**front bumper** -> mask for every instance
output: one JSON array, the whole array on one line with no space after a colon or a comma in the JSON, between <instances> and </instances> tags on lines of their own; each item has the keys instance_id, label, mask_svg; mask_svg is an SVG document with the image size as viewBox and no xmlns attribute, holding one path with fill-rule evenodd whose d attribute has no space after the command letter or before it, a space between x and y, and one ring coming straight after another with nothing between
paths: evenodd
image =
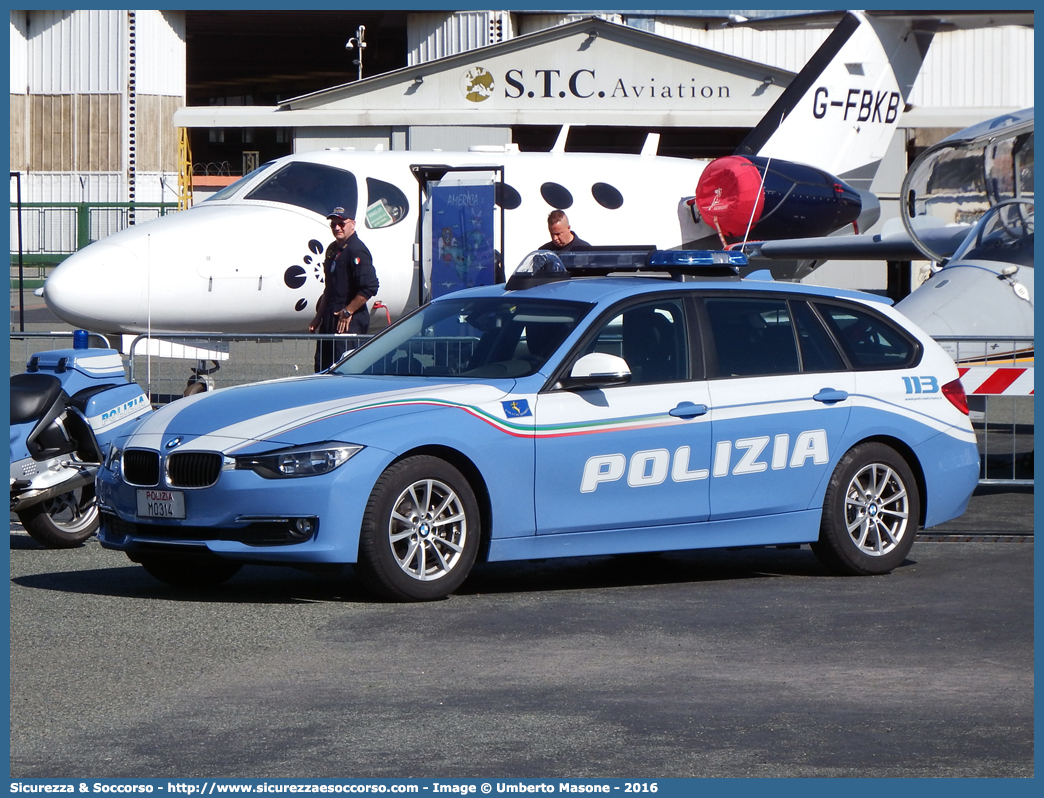
<instances>
[{"instance_id":1,"label":"front bumper","mask_svg":"<svg viewBox=\"0 0 1044 798\"><path fill-rule=\"evenodd\" d=\"M114 472L103 467L96 482L101 510L101 526L98 537L103 547L129 553L204 550L220 556L244 562L300 564L315 563L353 563L357 561L359 533L364 511L376 479L386 466L387 453L368 447L330 474L296 479L267 480L250 471L223 471L213 486L195 489L163 488L183 493L185 510L184 519L148 518L138 516L137 493L141 488L126 483Z\"/></svg>"}]
</instances>

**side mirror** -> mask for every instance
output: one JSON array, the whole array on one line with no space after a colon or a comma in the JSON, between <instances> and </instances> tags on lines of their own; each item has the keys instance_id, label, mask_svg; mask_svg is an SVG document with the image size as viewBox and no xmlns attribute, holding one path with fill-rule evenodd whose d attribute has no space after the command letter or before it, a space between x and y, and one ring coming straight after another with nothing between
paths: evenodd
<instances>
[{"instance_id":1,"label":"side mirror","mask_svg":"<svg viewBox=\"0 0 1044 798\"><path fill-rule=\"evenodd\" d=\"M568 377L562 379L561 383L565 389L599 388L627 384L631 378L631 372L627 363L623 358L606 353L594 352L581 357L573 366Z\"/></svg>"}]
</instances>

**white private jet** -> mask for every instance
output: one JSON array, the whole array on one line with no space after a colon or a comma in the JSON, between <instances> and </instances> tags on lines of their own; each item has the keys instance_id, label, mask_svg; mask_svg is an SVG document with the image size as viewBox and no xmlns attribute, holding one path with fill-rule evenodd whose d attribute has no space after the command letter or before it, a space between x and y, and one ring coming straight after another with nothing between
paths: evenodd
<instances>
[{"instance_id":1,"label":"white private jet","mask_svg":"<svg viewBox=\"0 0 1044 798\"><path fill-rule=\"evenodd\" d=\"M331 237L325 215L339 205L360 220L359 235L372 252L381 287L376 298L394 318L440 290L440 280L432 271L432 250L441 258L439 229L457 247L469 231L434 227L427 218L431 185L451 178L467 182L481 166L495 190L493 245L485 248L511 267L548 238L546 216L552 208L566 209L574 232L597 245L653 244L660 248L720 245L742 239L822 235L851 225L855 232L869 228L880 214L876 199L867 189L895 131L931 36L912 32L911 21L849 11L733 156L709 162L656 156L651 142L640 155L564 153L564 134L549 154L478 148L466 153L332 150L300 153L269 162L190 210L129 228L84 248L56 268L42 290L49 309L70 324L102 333L305 332L321 290L323 251ZM457 258L458 276L465 285L473 280L463 259Z\"/></svg>"}]
</instances>

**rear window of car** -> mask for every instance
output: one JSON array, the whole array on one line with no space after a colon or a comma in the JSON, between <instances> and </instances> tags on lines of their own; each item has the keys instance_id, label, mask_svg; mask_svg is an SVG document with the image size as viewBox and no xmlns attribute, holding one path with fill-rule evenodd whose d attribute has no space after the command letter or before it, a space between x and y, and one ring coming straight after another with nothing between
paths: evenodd
<instances>
[{"instance_id":1,"label":"rear window of car","mask_svg":"<svg viewBox=\"0 0 1044 798\"><path fill-rule=\"evenodd\" d=\"M896 369L909 367L915 364L920 354L920 345L890 321L869 311L845 305L836 305L829 303L814 303L855 370Z\"/></svg>"},{"instance_id":2,"label":"rear window of car","mask_svg":"<svg viewBox=\"0 0 1044 798\"><path fill-rule=\"evenodd\" d=\"M820 320L810 306L804 301L790 300L789 305L793 314L798 338L803 372L821 372L846 370L846 363Z\"/></svg>"},{"instance_id":3,"label":"rear window of car","mask_svg":"<svg viewBox=\"0 0 1044 798\"><path fill-rule=\"evenodd\" d=\"M716 360L718 378L745 377L836 371L906 368L916 363L921 346L891 321L871 311L847 305L827 302L810 302L794 297L711 296L704 299L703 303L711 331L711 353Z\"/></svg>"}]
</instances>

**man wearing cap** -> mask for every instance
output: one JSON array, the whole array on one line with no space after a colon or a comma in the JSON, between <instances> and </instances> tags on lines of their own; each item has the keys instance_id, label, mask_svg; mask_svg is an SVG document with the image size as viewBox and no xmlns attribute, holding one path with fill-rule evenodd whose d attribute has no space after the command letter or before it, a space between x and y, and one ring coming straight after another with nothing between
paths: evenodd
<instances>
[{"instance_id":1,"label":"man wearing cap","mask_svg":"<svg viewBox=\"0 0 1044 798\"><path fill-rule=\"evenodd\" d=\"M324 334L366 334L369 327L369 314L366 302L378 292L379 284L369 251L356 234L355 222L343 207L336 207L328 216L335 240L327 247L324 264L324 290L318 301L316 314L309 326L309 331ZM325 370L339 360L349 348L349 340L321 340L317 342L314 364L316 372Z\"/></svg>"}]
</instances>

